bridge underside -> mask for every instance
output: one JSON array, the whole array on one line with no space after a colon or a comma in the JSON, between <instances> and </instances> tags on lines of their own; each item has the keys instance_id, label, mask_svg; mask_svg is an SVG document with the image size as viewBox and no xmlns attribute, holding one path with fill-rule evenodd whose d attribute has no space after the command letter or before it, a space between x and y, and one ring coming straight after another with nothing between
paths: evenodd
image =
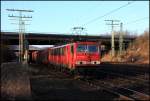
<instances>
[{"instance_id":1,"label":"bridge underside","mask_svg":"<svg viewBox=\"0 0 150 101\"><path fill-rule=\"evenodd\" d=\"M34 33L25 33L25 38L28 42L29 45L59 45L68 43L76 41L92 41L99 42L103 45L105 45L107 50L111 49L111 36L87 36L83 35L79 36L75 35L66 35L54 34L50 34ZM19 39L18 41L19 36L18 33L14 32L1 32L1 37L2 41L1 42L2 44L13 45L18 45L19 43ZM129 43L133 41L136 38L132 37L125 36L124 39L124 44L125 48L127 47ZM115 45L116 47L114 48L118 49L119 43L119 37L117 37L119 36L115 37Z\"/></svg>"},{"instance_id":2,"label":"bridge underside","mask_svg":"<svg viewBox=\"0 0 150 101\"><path fill-rule=\"evenodd\" d=\"M28 42L29 45L60 45L72 42L74 41L68 40L33 40L29 39ZM3 40L2 42L3 44L12 45L18 45L19 44L19 40L15 39L11 39L9 40ZM103 45L105 45L105 46L108 50L111 49L111 42L109 41L99 40L95 42L99 42ZM119 47L119 42L117 41L115 41L115 48L118 49ZM128 44L132 41L128 42L130 41L126 41L125 43L124 41L125 50L128 46ZM80 40L83 41L92 41L90 40Z\"/></svg>"}]
</instances>

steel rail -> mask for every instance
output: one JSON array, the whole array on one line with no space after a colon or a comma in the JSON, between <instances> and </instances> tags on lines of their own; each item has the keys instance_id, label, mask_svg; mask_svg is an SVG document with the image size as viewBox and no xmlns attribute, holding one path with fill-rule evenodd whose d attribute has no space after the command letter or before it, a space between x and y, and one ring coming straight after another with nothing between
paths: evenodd
<instances>
[{"instance_id":1,"label":"steel rail","mask_svg":"<svg viewBox=\"0 0 150 101\"><path fill-rule=\"evenodd\" d=\"M118 96L118 98L116 100L118 99L123 100L135 101L134 100L133 98L129 98L129 97L122 94L114 91L106 86L102 85L97 85L90 82L89 81L89 80L84 79L84 81L88 82L89 85L92 86L96 87L98 89L102 89L102 90L114 95Z\"/></svg>"},{"instance_id":2,"label":"steel rail","mask_svg":"<svg viewBox=\"0 0 150 101\"><path fill-rule=\"evenodd\" d=\"M109 70L106 70L106 71L103 69L102 69L99 71L97 72L101 72L114 75L118 76L129 79L143 81L141 82L149 83L149 80L145 80L138 78L130 78L130 77L119 73L115 73ZM143 75L139 75L137 76L141 76ZM102 70L104 71L101 71ZM144 75L145 75L145 74L144 73Z\"/></svg>"},{"instance_id":3,"label":"steel rail","mask_svg":"<svg viewBox=\"0 0 150 101\"><path fill-rule=\"evenodd\" d=\"M138 81L137 78L133 78L121 76L124 78L127 78L125 79L134 83L132 84L136 84L137 82L138 86L141 85L139 86L143 85L143 87L145 87L149 88L149 82L139 82L139 78ZM114 75L115 74L111 74L107 72L101 71L100 72L106 73L110 75ZM126 81L124 80L119 80L122 81ZM131 81L132 80L133 80L135 81ZM136 80L135 80L135 79L136 79Z\"/></svg>"},{"instance_id":4,"label":"steel rail","mask_svg":"<svg viewBox=\"0 0 150 101\"><path fill-rule=\"evenodd\" d=\"M129 99L132 100L149 100L149 95L145 94L142 93L137 91L133 90L123 87L114 86L114 84L113 84L109 82L109 83L104 81L94 80L86 80L88 81L90 85L94 85L100 88L101 87L106 88L104 89L115 94L118 94L120 96L124 96L124 97Z\"/></svg>"}]
</instances>

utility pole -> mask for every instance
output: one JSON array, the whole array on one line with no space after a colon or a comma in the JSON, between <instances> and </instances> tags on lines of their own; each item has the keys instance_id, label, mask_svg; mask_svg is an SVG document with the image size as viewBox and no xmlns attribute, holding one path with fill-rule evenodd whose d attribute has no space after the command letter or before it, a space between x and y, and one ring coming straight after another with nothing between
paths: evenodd
<instances>
[{"instance_id":1,"label":"utility pole","mask_svg":"<svg viewBox=\"0 0 150 101\"><path fill-rule=\"evenodd\" d=\"M28 62L28 52L29 46L28 42L26 38L26 36L27 35L23 34L23 54L24 52L23 56L26 63ZM22 22L22 29L23 31L21 32L25 32L25 25L29 25L24 23L26 22Z\"/></svg>"},{"instance_id":2,"label":"utility pole","mask_svg":"<svg viewBox=\"0 0 150 101\"><path fill-rule=\"evenodd\" d=\"M123 43L123 23L120 23L120 28L119 41L119 49L120 57L122 55Z\"/></svg>"},{"instance_id":3,"label":"utility pole","mask_svg":"<svg viewBox=\"0 0 150 101\"><path fill-rule=\"evenodd\" d=\"M27 20L23 20L23 18L32 18L32 16L28 17L30 16L22 16L22 13L25 12L33 12L33 10L27 10L13 9L6 9L7 11L11 11L15 12L13 11L19 12L19 16L9 15L7 16L9 17L18 18L19 22L19 62L23 63L21 62L23 62L24 50L24 36L23 38L25 31L25 25L24 21L28 21Z\"/></svg>"},{"instance_id":4,"label":"utility pole","mask_svg":"<svg viewBox=\"0 0 150 101\"><path fill-rule=\"evenodd\" d=\"M118 22L120 21L118 20L104 20L107 21L112 22L108 24L105 25L111 25L112 27L112 32L111 30L112 35L111 40L111 57L114 57L115 55L115 49L114 36L115 38L114 31L114 26L116 25L120 25L117 23L117 24L113 22Z\"/></svg>"}]
</instances>

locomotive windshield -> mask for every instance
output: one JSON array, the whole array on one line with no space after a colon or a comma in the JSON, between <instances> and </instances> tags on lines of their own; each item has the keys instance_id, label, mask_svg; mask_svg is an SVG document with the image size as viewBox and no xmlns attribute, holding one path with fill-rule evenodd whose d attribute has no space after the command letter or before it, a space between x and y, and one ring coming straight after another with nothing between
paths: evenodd
<instances>
[{"instance_id":1,"label":"locomotive windshield","mask_svg":"<svg viewBox=\"0 0 150 101\"><path fill-rule=\"evenodd\" d=\"M98 47L95 45L88 45L88 52L97 52L98 51Z\"/></svg>"},{"instance_id":2,"label":"locomotive windshield","mask_svg":"<svg viewBox=\"0 0 150 101\"><path fill-rule=\"evenodd\" d=\"M94 45L78 45L77 50L79 52L98 52L98 46Z\"/></svg>"},{"instance_id":3,"label":"locomotive windshield","mask_svg":"<svg viewBox=\"0 0 150 101\"><path fill-rule=\"evenodd\" d=\"M86 50L86 45L78 45L77 50L79 52L85 52Z\"/></svg>"}]
</instances>

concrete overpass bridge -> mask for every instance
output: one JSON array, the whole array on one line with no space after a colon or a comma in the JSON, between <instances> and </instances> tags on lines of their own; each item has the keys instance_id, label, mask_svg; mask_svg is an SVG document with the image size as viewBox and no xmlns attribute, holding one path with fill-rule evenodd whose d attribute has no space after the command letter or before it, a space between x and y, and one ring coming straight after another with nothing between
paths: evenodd
<instances>
[{"instance_id":1,"label":"concrete overpass bridge","mask_svg":"<svg viewBox=\"0 0 150 101\"><path fill-rule=\"evenodd\" d=\"M25 37L27 40L29 44L29 50L28 54L29 54L31 60L31 53L36 50L39 50L39 48L32 47L32 45L58 45L72 42L72 40L79 41L77 40L84 41L92 41L99 42L103 45L105 46L105 47L102 53L103 54L107 53L111 48L111 36L96 36L92 35L88 36L84 35L79 36L75 35L58 34L48 33L46 34L42 33L25 33ZM18 46L19 42L18 38L19 40L19 34L16 32L1 32L1 44L11 45L9 47L9 49L14 51L17 57L18 55L19 57L19 52L18 54L19 49ZM128 36L124 36L124 48L126 49L129 43L131 42L136 38L134 37ZM119 46L119 38L117 35L115 38L115 50L118 50Z\"/></svg>"},{"instance_id":2,"label":"concrete overpass bridge","mask_svg":"<svg viewBox=\"0 0 150 101\"><path fill-rule=\"evenodd\" d=\"M107 36L109 35L98 36L90 35L87 36L85 35L76 36L78 35L72 35L60 34L46 33L48 34L40 33L25 33L25 37L28 41L29 45L56 45L68 43L72 41L72 40L79 41L79 40L84 41L93 41L100 42L104 45L108 47L108 49L110 48L111 44L111 35ZM19 43L19 39L18 41L19 35L17 32L1 32L1 39L3 43L10 45L18 45ZM126 49L127 45L135 39L135 37L131 36L124 36L124 41L125 47ZM119 36L116 36L115 38L115 42L116 48L120 45L118 45L119 41Z\"/></svg>"}]
</instances>

